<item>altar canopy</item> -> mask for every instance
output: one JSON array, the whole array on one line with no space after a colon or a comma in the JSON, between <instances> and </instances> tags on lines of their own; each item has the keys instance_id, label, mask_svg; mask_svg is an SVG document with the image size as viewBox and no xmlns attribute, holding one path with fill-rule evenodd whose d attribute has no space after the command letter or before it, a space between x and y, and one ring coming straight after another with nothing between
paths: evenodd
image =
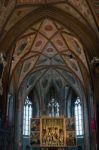
<instances>
[{"instance_id":1,"label":"altar canopy","mask_svg":"<svg viewBox=\"0 0 99 150\"><path fill-rule=\"evenodd\" d=\"M32 118L31 120L30 137L30 142L31 146L36 147L36 146L39 147L63 147L76 146L76 140L75 123L75 119L73 118L56 117L55 117L43 117L38 119Z\"/></svg>"}]
</instances>

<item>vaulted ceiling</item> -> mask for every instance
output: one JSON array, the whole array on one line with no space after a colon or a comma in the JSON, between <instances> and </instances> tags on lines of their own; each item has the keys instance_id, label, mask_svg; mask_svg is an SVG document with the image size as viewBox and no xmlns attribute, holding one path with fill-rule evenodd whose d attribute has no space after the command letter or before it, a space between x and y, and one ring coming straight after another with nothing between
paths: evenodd
<instances>
[{"instance_id":1,"label":"vaulted ceiling","mask_svg":"<svg viewBox=\"0 0 99 150\"><path fill-rule=\"evenodd\" d=\"M28 88L32 85L33 87L33 83L30 81L35 81L42 78L48 78L50 84L56 78L64 78L73 86L75 85L77 89L77 87L75 79L79 80L84 87L84 79L82 70L88 74L88 68L85 55L84 52L83 47L77 38L68 30L62 25L58 23L54 20L48 19L50 18L45 18L34 25L26 32L20 36L16 44L15 50L14 50L12 63L10 75L13 77L13 74L16 78L17 86L20 87L20 86L25 79L27 80ZM34 77L33 72L37 72L35 76L35 80ZM75 82L71 82L72 79Z\"/></svg>"},{"instance_id":2,"label":"vaulted ceiling","mask_svg":"<svg viewBox=\"0 0 99 150\"><path fill-rule=\"evenodd\" d=\"M9 54L11 58L10 73L9 77L11 85L15 85L18 91L23 84L28 94L38 81L41 83L43 88L47 90L53 82L53 83L58 90L62 87L58 84L60 83L65 86L67 84L73 88L76 92L80 94L81 89L79 88L81 85L85 92L88 89L90 81L90 73L88 63L86 48L83 42L80 37L83 37L83 38L87 44L87 37L88 36L84 37L83 33L87 31L91 33L90 35L94 35L97 40L99 36L98 29L98 19L96 15L98 11L95 10L97 4L98 8L98 1L91 4L88 0L75 0L77 1L71 0L48 0L44 1L40 0L20 0L14 1L8 0L10 1L1 1L0 18L1 43L1 47L0 51L4 52ZM60 15L62 11L65 17L65 12L68 16L72 16L74 20L74 25L67 22L68 26L62 24L61 18L57 19L53 19L51 16L51 9L59 10ZM46 13L43 18L38 19L33 24L32 22L26 27L24 27L27 23L24 21L27 16L28 19L30 14L32 19L33 11L36 17L35 11L41 9L45 8L49 9L50 16ZM6 51L11 47L10 41L15 44L12 49L13 53L10 55L10 52ZM83 31L79 28L75 29L75 19L77 24L82 26ZM89 40L90 43L95 43L93 38L93 42ZM22 27L22 22L24 22L23 25L23 30ZM74 27L75 32L72 31ZM11 36L11 39L8 38ZM70 30L69 25L71 28Z\"/></svg>"}]
</instances>

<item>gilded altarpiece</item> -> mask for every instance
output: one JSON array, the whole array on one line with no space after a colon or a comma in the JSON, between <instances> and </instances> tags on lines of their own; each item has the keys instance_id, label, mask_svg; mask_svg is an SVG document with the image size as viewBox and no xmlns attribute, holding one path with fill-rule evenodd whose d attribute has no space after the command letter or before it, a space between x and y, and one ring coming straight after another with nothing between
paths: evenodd
<instances>
[{"instance_id":1,"label":"gilded altarpiece","mask_svg":"<svg viewBox=\"0 0 99 150\"><path fill-rule=\"evenodd\" d=\"M40 119L38 118L32 118L31 120L30 133L30 144L34 147L38 146L39 148L40 146Z\"/></svg>"},{"instance_id":2,"label":"gilded altarpiece","mask_svg":"<svg viewBox=\"0 0 99 150\"><path fill-rule=\"evenodd\" d=\"M62 147L66 146L64 144L65 141L64 136L64 118L56 118L51 117L47 118L42 118L41 121L41 146L44 147Z\"/></svg>"},{"instance_id":3,"label":"gilded altarpiece","mask_svg":"<svg viewBox=\"0 0 99 150\"><path fill-rule=\"evenodd\" d=\"M56 117L55 117L44 117L40 118L33 118L31 119L30 136L30 142L31 146L36 147L62 147L60 148L65 147L76 146L76 136L75 123L75 119L73 118Z\"/></svg>"},{"instance_id":4,"label":"gilded altarpiece","mask_svg":"<svg viewBox=\"0 0 99 150\"><path fill-rule=\"evenodd\" d=\"M75 118L66 118L65 121L65 146L68 147L72 146L76 146L76 135L75 122Z\"/></svg>"}]
</instances>

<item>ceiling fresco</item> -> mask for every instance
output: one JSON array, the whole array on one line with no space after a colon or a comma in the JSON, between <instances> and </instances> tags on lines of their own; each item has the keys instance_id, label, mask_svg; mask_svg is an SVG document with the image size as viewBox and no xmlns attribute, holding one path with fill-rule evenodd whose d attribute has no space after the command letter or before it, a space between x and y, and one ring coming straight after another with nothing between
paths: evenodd
<instances>
[{"instance_id":1,"label":"ceiling fresco","mask_svg":"<svg viewBox=\"0 0 99 150\"><path fill-rule=\"evenodd\" d=\"M99 0L92 0L93 11L94 15L95 13L96 21L98 24L99 26Z\"/></svg>"},{"instance_id":2,"label":"ceiling fresco","mask_svg":"<svg viewBox=\"0 0 99 150\"><path fill-rule=\"evenodd\" d=\"M16 2L14 1L16 0L1 0L0 3L1 1L0 6L0 32L3 30L1 29L5 27L4 26L9 17L13 11L15 7ZM5 34L5 33L6 32L2 33ZM5 6L5 4L6 4L6 5ZM3 36L4 36L4 35L3 34Z\"/></svg>"},{"instance_id":3,"label":"ceiling fresco","mask_svg":"<svg viewBox=\"0 0 99 150\"><path fill-rule=\"evenodd\" d=\"M89 8L87 3L86 0L79 0L75 2L74 0L68 0L68 3L64 4L60 3L62 4L56 4L55 7L57 7L63 10L68 13L69 13L81 21L82 23L86 24L93 29L98 33L97 27L95 22L91 11L90 8Z\"/></svg>"},{"instance_id":4,"label":"ceiling fresco","mask_svg":"<svg viewBox=\"0 0 99 150\"><path fill-rule=\"evenodd\" d=\"M8 6L11 1L12 0L0 0L0 6L6 6L4 7Z\"/></svg>"},{"instance_id":5,"label":"ceiling fresco","mask_svg":"<svg viewBox=\"0 0 99 150\"><path fill-rule=\"evenodd\" d=\"M76 2L73 0L48 0L44 1L40 0L17 0L17 2L14 0L1 0L0 6L0 32L2 29L4 25L3 38L7 33L17 22L23 18L28 14L35 9L36 9L42 5L40 4L50 4L50 2L52 6L56 7L65 12L73 16L81 22L86 25L93 30L98 34L97 23L96 25L95 16L94 18L95 13L98 15L98 2L96 1L92 3L93 5L94 10L95 8L95 12L94 14L93 12L89 6L89 2L86 1L88 0L76 0Z\"/></svg>"},{"instance_id":6,"label":"ceiling fresco","mask_svg":"<svg viewBox=\"0 0 99 150\"><path fill-rule=\"evenodd\" d=\"M9 19L9 20L6 25L5 30L6 31L7 31L12 27L21 19L35 9L37 8L35 7L30 7L32 8L24 7L23 8L19 8L14 11Z\"/></svg>"},{"instance_id":7,"label":"ceiling fresco","mask_svg":"<svg viewBox=\"0 0 99 150\"><path fill-rule=\"evenodd\" d=\"M89 78L89 69L87 63L86 56L86 52L78 36L55 20L50 19L47 17L33 24L20 35L17 40L13 53L12 62L10 72L10 79L12 86L14 81L18 89L23 85L27 89L27 93L35 85L37 81L41 82L43 86L46 77L48 81L45 83L47 90L50 85L53 81L58 90L59 87L55 78L58 77L61 83L63 84L65 79L65 84L70 84L79 94L80 92L78 86L80 83L85 90L86 90L87 83L85 75ZM15 27L17 28L17 24L19 24L20 20L24 20L26 16L32 13L33 11L43 7L45 4L46 8L49 4L52 7L57 9L62 12L74 17L74 19L80 21L81 24L88 28L92 30L94 34L99 36L97 25L98 25L97 16L99 16L98 9L99 5L98 1L94 0L54 0L0 0L0 38L1 42L6 37L7 33ZM92 1L92 7L90 5Z\"/></svg>"},{"instance_id":8,"label":"ceiling fresco","mask_svg":"<svg viewBox=\"0 0 99 150\"><path fill-rule=\"evenodd\" d=\"M45 76L49 77L48 78L48 82L50 85L52 81L56 82L55 78L59 76L60 77L61 75L61 80L63 79L67 81L72 86L77 88L77 80L84 86L83 72L81 71L82 65L88 75L88 68L82 44L80 42L71 32L62 25L53 20L49 19L50 18L45 18L40 21L29 28L24 34L19 37L19 39L16 44L15 50L14 50L12 63L10 75L12 80L14 76L14 79L17 84L17 88L20 88L21 84L25 82L27 89L31 89L31 86L33 87L33 86L36 81L45 79ZM62 70L65 70L67 73L66 77ZM34 77L36 73L34 72L38 72L35 78L35 82L33 80ZM32 86L30 81L34 82ZM73 82L74 80L74 85L72 84Z\"/></svg>"},{"instance_id":9,"label":"ceiling fresco","mask_svg":"<svg viewBox=\"0 0 99 150\"><path fill-rule=\"evenodd\" d=\"M93 4L96 9L95 8L95 12L99 15L99 1L98 0L94 0L96 1L93 1Z\"/></svg>"}]
</instances>

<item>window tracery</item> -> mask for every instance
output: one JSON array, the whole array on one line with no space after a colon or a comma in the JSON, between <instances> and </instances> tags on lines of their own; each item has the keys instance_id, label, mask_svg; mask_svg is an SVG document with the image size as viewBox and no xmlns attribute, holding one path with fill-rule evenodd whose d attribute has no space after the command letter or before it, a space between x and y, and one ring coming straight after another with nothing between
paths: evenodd
<instances>
[{"instance_id":1,"label":"window tracery","mask_svg":"<svg viewBox=\"0 0 99 150\"><path fill-rule=\"evenodd\" d=\"M24 105L23 119L23 135L29 135L30 131L30 118L32 118L32 104L27 95L27 99L26 97Z\"/></svg>"},{"instance_id":2,"label":"window tracery","mask_svg":"<svg viewBox=\"0 0 99 150\"><path fill-rule=\"evenodd\" d=\"M83 132L83 115L81 102L79 97L77 97L76 101L74 103L74 112L76 123L76 135L79 136L83 136L84 132L83 134L84 130Z\"/></svg>"},{"instance_id":3,"label":"window tracery","mask_svg":"<svg viewBox=\"0 0 99 150\"><path fill-rule=\"evenodd\" d=\"M49 114L47 114L51 117L58 117L59 115L59 104L53 97L49 103L48 102L48 106Z\"/></svg>"}]
</instances>

